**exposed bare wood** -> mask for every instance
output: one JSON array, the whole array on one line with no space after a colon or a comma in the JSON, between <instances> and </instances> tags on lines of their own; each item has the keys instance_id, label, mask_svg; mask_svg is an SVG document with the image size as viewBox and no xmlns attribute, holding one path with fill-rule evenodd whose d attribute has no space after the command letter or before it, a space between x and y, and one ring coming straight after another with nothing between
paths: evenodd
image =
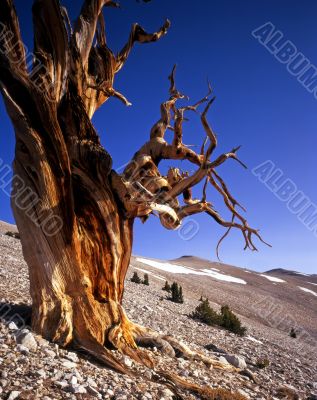
<instances>
[{"instance_id":1,"label":"exposed bare wood","mask_svg":"<svg viewBox=\"0 0 317 400\"><path fill-rule=\"evenodd\" d=\"M35 0L33 6L34 42L34 51L35 59L32 74L32 79L38 81L43 80L42 84L50 87L51 91L50 95L52 99L58 102L65 91L69 55L68 48L68 40L69 40L62 9L58 0L52 0L44 2L43 0Z\"/></svg>"},{"instance_id":2,"label":"exposed bare wood","mask_svg":"<svg viewBox=\"0 0 317 400\"><path fill-rule=\"evenodd\" d=\"M127 59L133 47L136 42L141 43L147 43L154 42L158 40L167 33L170 26L170 21L166 20L162 27L158 31L154 33L148 33L138 24L134 24L131 30L129 38L127 43L119 53L116 58L116 72L120 71Z\"/></svg>"}]
</instances>

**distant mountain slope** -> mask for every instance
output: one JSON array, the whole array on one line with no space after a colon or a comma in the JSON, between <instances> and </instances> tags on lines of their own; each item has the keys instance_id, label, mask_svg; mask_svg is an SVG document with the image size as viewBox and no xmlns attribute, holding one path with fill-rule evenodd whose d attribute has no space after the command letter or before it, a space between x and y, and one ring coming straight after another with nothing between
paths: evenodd
<instances>
[{"instance_id":1,"label":"distant mountain slope","mask_svg":"<svg viewBox=\"0 0 317 400\"><path fill-rule=\"evenodd\" d=\"M160 280L177 281L182 285L187 296L197 300L201 296L206 297L217 306L227 304L242 316L252 320L252 323L274 327L280 331L289 332L292 326L300 326L302 331L309 332L317 341L317 288L314 276L293 274L290 270L290 274L277 272L260 273L246 269L236 267L218 262L213 262L193 256L185 256L174 260L166 261L137 257L132 257L131 264L138 270L148 272L154 280Z\"/></svg>"},{"instance_id":2,"label":"distant mountain slope","mask_svg":"<svg viewBox=\"0 0 317 400\"><path fill-rule=\"evenodd\" d=\"M286 276L290 276L295 277L299 279L307 280L308 277L309 279L317 282L317 274L308 274L286 269L280 268L275 268L277 269L272 269L264 273L269 274L282 275Z\"/></svg>"},{"instance_id":3,"label":"distant mountain slope","mask_svg":"<svg viewBox=\"0 0 317 400\"><path fill-rule=\"evenodd\" d=\"M16 226L3 221L0 221L0 233L5 233L9 231L16 232L17 232L17 228Z\"/></svg>"}]
</instances>

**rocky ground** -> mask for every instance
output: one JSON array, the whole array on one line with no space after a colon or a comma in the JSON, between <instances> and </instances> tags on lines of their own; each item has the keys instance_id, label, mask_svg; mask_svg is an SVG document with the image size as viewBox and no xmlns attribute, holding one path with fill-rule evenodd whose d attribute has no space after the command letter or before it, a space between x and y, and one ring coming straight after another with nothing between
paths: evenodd
<instances>
[{"instance_id":1,"label":"rocky ground","mask_svg":"<svg viewBox=\"0 0 317 400\"><path fill-rule=\"evenodd\" d=\"M181 305L170 302L161 289L164 283L161 279L150 276L150 286L138 285L129 281L135 268L131 268L127 278L124 304L128 314L133 321L150 327L159 332L172 334L192 348L225 363L229 361L241 367L242 373L226 372L222 370L208 368L201 362L179 358L171 358L154 349L148 351L157 363L157 370L171 371L190 381L214 388L220 387L241 393L247 399L277 399L282 398L310 400L317 399L317 383L316 348L301 345L293 339L279 331L242 316L243 323L248 327L247 337L240 337L220 329L206 326L187 317L198 304L198 299L191 295L185 296L185 303ZM22 258L20 240L1 234L0 243L0 398L12 400L17 399L94 399L150 399L173 400L173 393L161 383L152 382L157 378L156 372L134 363L125 356L123 362L137 373L138 377L123 376L101 366L79 354L62 349L33 334L27 326L21 326L20 317L11 318L16 310L23 317L23 311L29 303L27 268ZM262 359L269 359L269 366L262 370L255 365ZM185 392L183 399L198 399L198 397ZM283 397L283 393L288 393L288 397ZM15 306L23 303L23 307Z\"/></svg>"}]
</instances>

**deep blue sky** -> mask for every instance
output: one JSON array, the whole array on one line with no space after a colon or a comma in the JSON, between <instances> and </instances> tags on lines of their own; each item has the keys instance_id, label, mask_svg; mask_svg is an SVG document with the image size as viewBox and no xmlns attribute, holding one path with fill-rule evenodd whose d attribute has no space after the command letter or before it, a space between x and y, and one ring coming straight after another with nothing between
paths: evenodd
<instances>
[{"instance_id":1,"label":"deep blue sky","mask_svg":"<svg viewBox=\"0 0 317 400\"><path fill-rule=\"evenodd\" d=\"M167 78L173 64L178 63L177 86L195 101L206 92L206 76L212 81L217 98L208 117L219 137L219 152L230 150L233 146L241 144L240 157L251 167L246 172L231 160L219 170L235 195L247 208L250 225L261 228L262 235L273 245L272 249L259 244L259 253L244 252L241 234L234 231L221 248L222 261L261 270L277 267L289 268L316 274L317 238L251 173L251 169L269 158L313 201L317 203L316 171L317 125L317 100L299 84L273 56L251 36L251 31L270 20L313 64L317 65L317 1L271 0L260 1L248 0L206 0L186 1L155 0L148 4L139 4L131 0L122 0L123 10L107 9L105 13L109 45L116 51L126 42L132 22L139 22L150 31L158 28L167 16L173 24L167 36L158 43L136 46L124 68L117 77L115 87L126 95L134 105L128 109L113 98L95 115L94 121L106 149L112 154L115 168L125 163L147 138L152 124L158 119L160 103L167 98L168 83ZM200 227L198 234L191 240L183 241L177 232L169 232L162 228L154 216L144 225L136 222L134 254L169 259L188 253L215 260L215 246L223 230L206 216L194 217ZM14 134L1 99L0 108L0 157L7 163L12 163L14 151ZM24 40L27 46L32 49L31 0L15 0ZM184 143L200 145L204 134L196 118L192 117L185 130ZM9 199L0 191L0 219L13 222ZM72 19L77 16L82 1L63 1ZM215 192L209 192L209 199L229 218Z\"/></svg>"}]
</instances>

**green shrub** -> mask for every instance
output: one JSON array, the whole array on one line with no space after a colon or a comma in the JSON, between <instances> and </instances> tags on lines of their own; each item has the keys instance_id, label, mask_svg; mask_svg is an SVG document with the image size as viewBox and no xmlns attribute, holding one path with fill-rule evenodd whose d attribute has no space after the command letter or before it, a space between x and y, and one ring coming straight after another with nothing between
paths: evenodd
<instances>
[{"instance_id":1,"label":"green shrub","mask_svg":"<svg viewBox=\"0 0 317 400\"><path fill-rule=\"evenodd\" d=\"M5 235L16 239L20 239L20 234L17 232L16 232L9 231L5 233Z\"/></svg>"},{"instance_id":2,"label":"green shrub","mask_svg":"<svg viewBox=\"0 0 317 400\"><path fill-rule=\"evenodd\" d=\"M208 325L213 326L221 326L227 330L232 332L241 336L245 335L247 329L241 325L241 322L237 316L230 310L228 306L221 306L221 312L217 313L210 305L208 299L201 302L196 308L194 312L189 316L196 320L198 320Z\"/></svg>"},{"instance_id":3,"label":"green shrub","mask_svg":"<svg viewBox=\"0 0 317 400\"><path fill-rule=\"evenodd\" d=\"M137 284L140 284L142 282L140 277L139 277L137 272L134 272L134 273L131 279L131 282L133 282Z\"/></svg>"},{"instance_id":4,"label":"green shrub","mask_svg":"<svg viewBox=\"0 0 317 400\"><path fill-rule=\"evenodd\" d=\"M182 286L179 286L179 294L178 298L180 303L184 303L183 291Z\"/></svg>"},{"instance_id":5,"label":"green shrub","mask_svg":"<svg viewBox=\"0 0 317 400\"><path fill-rule=\"evenodd\" d=\"M164 287L161 289L170 293L171 291L171 287L168 282L169 281L166 281Z\"/></svg>"},{"instance_id":6,"label":"green shrub","mask_svg":"<svg viewBox=\"0 0 317 400\"><path fill-rule=\"evenodd\" d=\"M174 282L171 287L171 298L168 298L172 301L176 303L184 303L184 301L182 287L180 286L175 282Z\"/></svg>"},{"instance_id":7,"label":"green shrub","mask_svg":"<svg viewBox=\"0 0 317 400\"><path fill-rule=\"evenodd\" d=\"M296 338L297 338L297 336L296 332L294 328L292 328L289 335L291 336L289 337Z\"/></svg>"},{"instance_id":8,"label":"green shrub","mask_svg":"<svg viewBox=\"0 0 317 400\"><path fill-rule=\"evenodd\" d=\"M146 274L144 274L144 278L142 284L149 286L149 276L146 272Z\"/></svg>"},{"instance_id":9,"label":"green shrub","mask_svg":"<svg viewBox=\"0 0 317 400\"><path fill-rule=\"evenodd\" d=\"M257 360L256 365L259 369L263 369L268 367L270 365L270 361L266 358L261 359Z\"/></svg>"},{"instance_id":10,"label":"green shrub","mask_svg":"<svg viewBox=\"0 0 317 400\"><path fill-rule=\"evenodd\" d=\"M221 307L221 326L230 331L241 336L245 335L247 329L241 325L241 322L237 316L230 310L229 306L226 305Z\"/></svg>"},{"instance_id":11,"label":"green shrub","mask_svg":"<svg viewBox=\"0 0 317 400\"><path fill-rule=\"evenodd\" d=\"M220 325L221 323L221 319L219 314L210 306L209 301L207 298L206 300L202 300L201 304L198 305L195 310L190 316L192 318L196 320L198 320L208 325Z\"/></svg>"}]
</instances>

